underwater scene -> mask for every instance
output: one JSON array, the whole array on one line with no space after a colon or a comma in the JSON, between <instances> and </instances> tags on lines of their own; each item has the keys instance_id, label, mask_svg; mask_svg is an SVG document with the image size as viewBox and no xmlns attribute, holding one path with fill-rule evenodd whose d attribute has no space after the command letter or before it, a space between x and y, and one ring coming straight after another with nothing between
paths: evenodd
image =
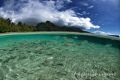
<instances>
[{"instance_id":1,"label":"underwater scene","mask_svg":"<svg viewBox=\"0 0 120 80\"><path fill-rule=\"evenodd\" d=\"M80 34L54 33L46 34L42 33L44 34L22 34L4 35L0 35L0 80L120 80L120 75L119 77L120 71L120 40L110 38L106 38L95 36L84 35Z\"/></svg>"}]
</instances>

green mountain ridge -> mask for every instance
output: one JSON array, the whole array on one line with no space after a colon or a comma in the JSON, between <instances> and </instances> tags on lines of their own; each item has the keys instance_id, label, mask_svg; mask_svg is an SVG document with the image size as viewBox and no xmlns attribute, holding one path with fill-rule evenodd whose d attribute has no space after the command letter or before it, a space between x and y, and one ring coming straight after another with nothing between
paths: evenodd
<instances>
[{"instance_id":1,"label":"green mountain ridge","mask_svg":"<svg viewBox=\"0 0 120 80\"><path fill-rule=\"evenodd\" d=\"M89 32L81 30L80 28L73 27L59 26L58 26L54 24L49 21L44 22L38 23L36 27L37 31L65 31L78 32L82 32L89 33Z\"/></svg>"}]
</instances>

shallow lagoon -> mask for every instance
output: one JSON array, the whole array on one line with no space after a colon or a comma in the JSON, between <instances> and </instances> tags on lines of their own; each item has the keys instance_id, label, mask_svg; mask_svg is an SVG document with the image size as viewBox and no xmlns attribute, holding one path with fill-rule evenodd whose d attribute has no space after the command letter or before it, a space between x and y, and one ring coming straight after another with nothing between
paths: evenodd
<instances>
[{"instance_id":1,"label":"shallow lagoon","mask_svg":"<svg viewBox=\"0 0 120 80\"><path fill-rule=\"evenodd\" d=\"M118 39L111 38L107 37L108 38L99 36L101 37L94 36L91 34L68 33L36 33L32 34L21 34L5 35L1 35L0 38L0 80L120 80L119 74L120 74L119 69L120 71L120 58L119 60L120 54L120 40Z\"/></svg>"}]
</instances>

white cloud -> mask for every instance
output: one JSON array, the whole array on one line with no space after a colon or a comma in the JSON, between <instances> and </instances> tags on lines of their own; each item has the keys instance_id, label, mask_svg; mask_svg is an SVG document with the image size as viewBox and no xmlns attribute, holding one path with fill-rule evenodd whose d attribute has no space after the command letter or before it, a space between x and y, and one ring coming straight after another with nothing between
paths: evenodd
<instances>
[{"instance_id":1,"label":"white cloud","mask_svg":"<svg viewBox=\"0 0 120 80\"><path fill-rule=\"evenodd\" d=\"M76 14L80 15L82 15L84 14L78 13Z\"/></svg>"},{"instance_id":2,"label":"white cloud","mask_svg":"<svg viewBox=\"0 0 120 80\"><path fill-rule=\"evenodd\" d=\"M86 3L83 3L84 6L90 6Z\"/></svg>"},{"instance_id":3,"label":"white cloud","mask_svg":"<svg viewBox=\"0 0 120 80\"><path fill-rule=\"evenodd\" d=\"M86 15L88 13L85 11L83 11L82 14Z\"/></svg>"},{"instance_id":4,"label":"white cloud","mask_svg":"<svg viewBox=\"0 0 120 80\"><path fill-rule=\"evenodd\" d=\"M71 3L72 1L73 0L68 0L66 1Z\"/></svg>"},{"instance_id":5,"label":"white cloud","mask_svg":"<svg viewBox=\"0 0 120 80\"><path fill-rule=\"evenodd\" d=\"M106 35L114 35L112 33L100 31L94 31L93 33L97 34Z\"/></svg>"},{"instance_id":6,"label":"white cloud","mask_svg":"<svg viewBox=\"0 0 120 80\"><path fill-rule=\"evenodd\" d=\"M91 14L85 11L82 11L81 14L79 12L79 16L80 15L86 15Z\"/></svg>"},{"instance_id":7,"label":"white cloud","mask_svg":"<svg viewBox=\"0 0 120 80\"><path fill-rule=\"evenodd\" d=\"M90 9L94 7L93 5L91 6L89 6L88 9Z\"/></svg>"},{"instance_id":8,"label":"white cloud","mask_svg":"<svg viewBox=\"0 0 120 80\"><path fill-rule=\"evenodd\" d=\"M77 13L71 9L63 10L64 11L59 11L59 9L61 9L65 7L64 5L73 1L69 0L60 0L54 1L52 0L40 2L39 0L20 0L17 2L14 0L7 0L4 6L0 8L0 16L4 18L9 18L13 20L11 21L18 23L16 22L20 22L18 21L24 22L31 25L36 25L37 23L44 22L48 20L58 25L63 26L73 26L78 27L83 29L100 28L100 26L95 25L91 23L91 19L89 18L87 18L77 17ZM8 4L9 2L9 6Z\"/></svg>"}]
</instances>

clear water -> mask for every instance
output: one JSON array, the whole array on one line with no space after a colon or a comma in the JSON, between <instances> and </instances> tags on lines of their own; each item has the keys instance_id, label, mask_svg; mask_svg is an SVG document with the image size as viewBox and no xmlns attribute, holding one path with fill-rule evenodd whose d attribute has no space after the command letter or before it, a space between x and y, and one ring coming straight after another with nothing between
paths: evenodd
<instances>
[{"instance_id":1,"label":"clear water","mask_svg":"<svg viewBox=\"0 0 120 80\"><path fill-rule=\"evenodd\" d=\"M120 54L120 40L114 40L107 38L96 37L92 36L73 34L23 34L25 35L20 34L18 35L10 35L0 36L0 80L120 80L119 72L120 68L120 58L119 60Z\"/></svg>"}]
</instances>

